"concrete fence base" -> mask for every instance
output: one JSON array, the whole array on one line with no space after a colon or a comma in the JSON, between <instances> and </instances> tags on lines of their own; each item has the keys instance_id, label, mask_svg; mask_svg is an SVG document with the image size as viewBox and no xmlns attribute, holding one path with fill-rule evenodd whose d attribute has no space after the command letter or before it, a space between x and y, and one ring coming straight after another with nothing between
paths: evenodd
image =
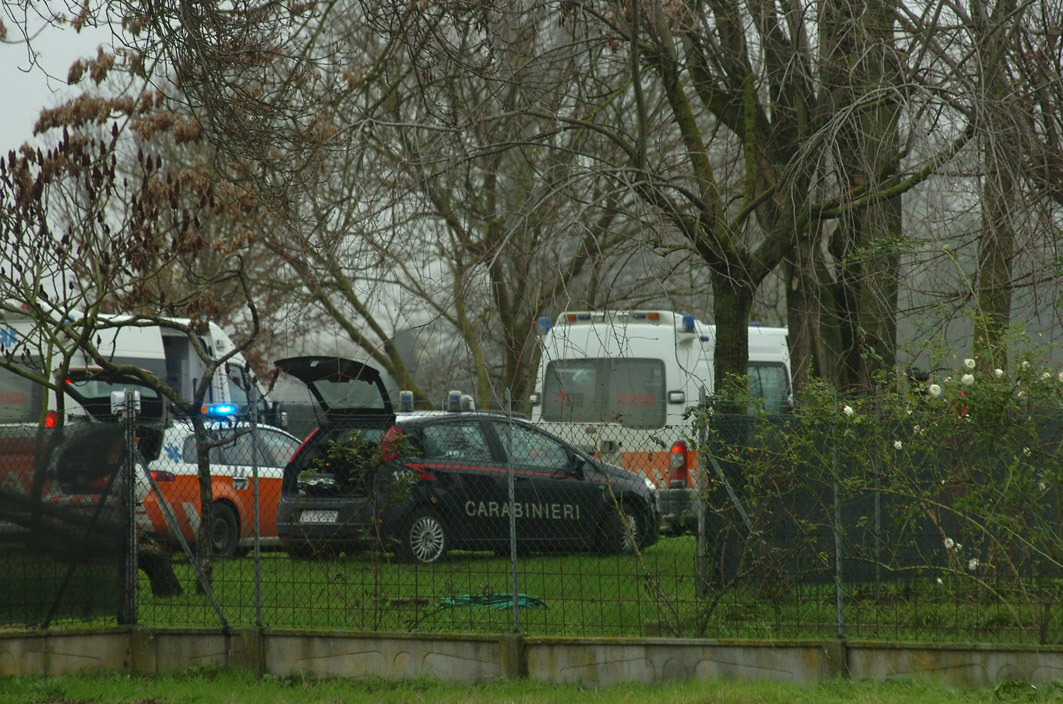
<instances>
[{"instance_id":1,"label":"concrete fence base","mask_svg":"<svg viewBox=\"0 0 1063 704\"><path fill-rule=\"evenodd\" d=\"M1063 678L1063 647L820 641L779 642L655 639L399 634L375 634L244 629L228 631L133 628L94 631L0 632L0 676L38 674L61 675L105 670L149 674L203 666L242 668L280 676L300 673L310 677L381 677L395 679L427 677L461 682L525 677L541 681L601 686L619 683L718 678L767 679L796 682L814 682L843 677L882 679L903 677L928 678L959 686L985 686L1012 679L1040 684Z\"/></svg>"}]
</instances>

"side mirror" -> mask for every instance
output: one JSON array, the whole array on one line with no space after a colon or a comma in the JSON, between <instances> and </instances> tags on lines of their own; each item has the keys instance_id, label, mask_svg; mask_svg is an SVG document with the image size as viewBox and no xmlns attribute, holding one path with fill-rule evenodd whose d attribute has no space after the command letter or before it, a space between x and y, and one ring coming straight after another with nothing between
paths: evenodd
<instances>
[{"instance_id":1,"label":"side mirror","mask_svg":"<svg viewBox=\"0 0 1063 704\"><path fill-rule=\"evenodd\" d=\"M577 454L573 454L570 459L568 474L582 480L586 474L587 461L581 456Z\"/></svg>"}]
</instances>

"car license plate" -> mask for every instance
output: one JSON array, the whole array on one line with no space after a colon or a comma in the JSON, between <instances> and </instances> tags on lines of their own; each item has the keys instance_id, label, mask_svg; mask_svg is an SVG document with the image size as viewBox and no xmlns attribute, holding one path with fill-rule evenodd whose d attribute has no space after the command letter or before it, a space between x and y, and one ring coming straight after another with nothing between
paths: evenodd
<instances>
[{"instance_id":1,"label":"car license plate","mask_svg":"<svg viewBox=\"0 0 1063 704\"><path fill-rule=\"evenodd\" d=\"M302 511L300 518L300 523L335 523L338 516L338 511L314 510Z\"/></svg>"}]
</instances>

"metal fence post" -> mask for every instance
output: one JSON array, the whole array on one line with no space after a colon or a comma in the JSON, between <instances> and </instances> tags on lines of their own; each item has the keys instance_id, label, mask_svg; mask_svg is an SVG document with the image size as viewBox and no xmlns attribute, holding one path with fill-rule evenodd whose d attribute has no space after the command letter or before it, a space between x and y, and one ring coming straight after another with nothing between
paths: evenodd
<instances>
[{"instance_id":1,"label":"metal fence post","mask_svg":"<svg viewBox=\"0 0 1063 704\"><path fill-rule=\"evenodd\" d=\"M706 596L708 579L707 568L707 537L706 494L708 487L707 475L708 469L708 464L705 460L711 453L708 440L707 421L698 429L698 448L699 466L697 475L695 505L697 525L696 553L696 568L697 572L696 589L696 599L701 600ZM699 390L698 409L704 413L706 406L706 393L703 385Z\"/></svg>"},{"instance_id":2,"label":"metal fence post","mask_svg":"<svg viewBox=\"0 0 1063 704\"><path fill-rule=\"evenodd\" d=\"M505 410L507 419L506 428L506 462L509 510L509 530L511 569L512 573L513 615L513 631L518 634L520 630L519 609L519 588L517 558L515 507L515 481L512 460L512 435L511 431L512 407L511 391L508 387L505 391Z\"/></svg>"},{"instance_id":3,"label":"metal fence post","mask_svg":"<svg viewBox=\"0 0 1063 704\"><path fill-rule=\"evenodd\" d=\"M255 601L256 615L255 620L256 626L261 628L263 624L262 617L261 551L260 514L259 471L257 458L259 445L257 426L258 403L257 384L253 380L249 385L248 394L250 409L250 430L252 446L252 455L251 459L254 536L253 534Z\"/></svg>"},{"instance_id":4,"label":"metal fence post","mask_svg":"<svg viewBox=\"0 0 1063 704\"><path fill-rule=\"evenodd\" d=\"M118 470L124 473L124 483L123 502L125 506L125 528L122 577L122 600L119 608L118 621L124 625L136 625L138 617L138 602L137 597L138 577L136 509L137 505L136 476L138 454L136 440L136 407L133 390L126 388L123 398L123 416L126 465Z\"/></svg>"},{"instance_id":5,"label":"metal fence post","mask_svg":"<svg viewBox=\"0 0 1063 704\"><path fill-rule=\"evenodd\" d=\"M874 455L874 517L873 521L874 539L874 564L875 598L877 603L881 596L881 575L882 553L881 524L881 483L880 479L882 467L880 455L877 451ZM874 405L876 425L880 428L882 423L881 412L881 389L877 385L875 390L876 396Z\"/></svg>"},{"instance_id":6,"label":"metal fence post","mask_svg":"<svg viewBox=\"0 0 1063 704\"><path fill-rule=\"evenodd\" d=\"M833 525L835 552L835 575L837 634L839 639L845 639L844 601L843 586L843 547L841 531L840 476L840 465L838 453L838 437L837 420L831 422L834 431L831 435L832 439L832 452L833 494L834 510Z\"/></svg>"}]
</instances>

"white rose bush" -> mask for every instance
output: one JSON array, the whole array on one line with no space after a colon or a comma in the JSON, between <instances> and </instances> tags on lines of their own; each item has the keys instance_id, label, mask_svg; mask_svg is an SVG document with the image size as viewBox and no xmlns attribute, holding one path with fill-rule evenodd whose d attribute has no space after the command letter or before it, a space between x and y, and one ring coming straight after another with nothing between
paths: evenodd
<instances>
[{"instance_id":1,"label":"white rose bush","mask_svg":"<svg viewBox=\"0 0 1063 704\"><path fill-rule=\"evenodd\" d=\"M916 621L919 628L958 628L957 614L963 613L963 627L1029 641L1063 643L1063 510L1058 493L1063 479L1063 373L1032 356L1015 358L1006 369L971 357L941 360L936 373L883 379L874 393L848 394L814 382L796 397L793 412L783 417L714 415L700 437L707 490L706 544L699 573L708 604L719 604L723 595L749 589L757 595L756 606L778 620L797 594L819 593L824 609L839 604L845 621L893 624L892 638ZM833 593L837 583L847 599Z\"/></svg>"}]
</instances>

